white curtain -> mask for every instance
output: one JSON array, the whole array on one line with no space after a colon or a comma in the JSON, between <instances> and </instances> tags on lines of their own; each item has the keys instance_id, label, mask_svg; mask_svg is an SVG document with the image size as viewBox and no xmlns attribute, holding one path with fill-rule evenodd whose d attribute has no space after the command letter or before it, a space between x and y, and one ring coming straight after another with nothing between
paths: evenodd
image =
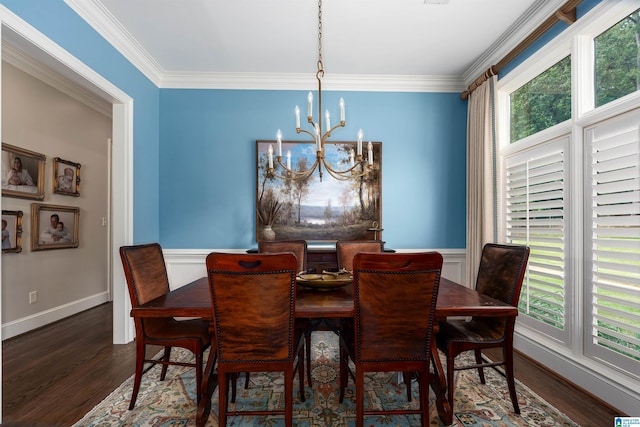
<instances>
[{"instance_id":1,"label":"white curtain","mask_svg":"<svg viewBox=\"0 0 640 427\"><path fill-rule=\"evenodd\" d=\"M495 127L494 104L494 90L497 76L492 76L468 96L467 143L467 224L466 259L467 265L466 284L470 287L474 287L483 244L495 241Z\"/></svg>"}]
</instances>

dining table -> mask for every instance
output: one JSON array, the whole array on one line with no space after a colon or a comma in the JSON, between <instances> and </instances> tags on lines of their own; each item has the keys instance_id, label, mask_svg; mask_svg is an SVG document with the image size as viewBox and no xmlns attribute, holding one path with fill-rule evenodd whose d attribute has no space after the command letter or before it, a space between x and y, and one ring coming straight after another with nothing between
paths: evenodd
<instances>
[{"instance_id":1,"label":"dining table","mask_svg":"<svg viewBox=\"0 0 640 427\"><path fill-rule=\"evenodd\" d=\"M213 315L208 281L207 277L201 277L160 297L132 309L130 313L132 317L196 317L211 320ZM509 317L518 315L518 308L479 293L472 289L442 277L439 285L435 315L436 319L441 320L454 316L462 316ZM350 283L344 286L328 289L316 289L296 286L295 317L301 321L346 318L353 318L354 314L353 285ZM431 376L431 386L435 395L438 414L444 425L451 425L453 418L453 408L447 400L447 389L446 378L435 343L432 346L432 360L434 371ZM210 386L203 386L200 406L210 399L214 388Z\"/></svg>"}]
</instances>

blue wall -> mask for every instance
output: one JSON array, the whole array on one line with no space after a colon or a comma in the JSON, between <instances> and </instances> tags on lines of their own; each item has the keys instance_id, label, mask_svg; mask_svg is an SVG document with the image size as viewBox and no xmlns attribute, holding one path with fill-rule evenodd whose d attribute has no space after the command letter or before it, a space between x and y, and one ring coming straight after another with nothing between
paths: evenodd
<instances>
[{"instance_id":1,"label":"blue wall","mask_svg":"<svg viewBox=\"0 0 640 427\"><path fill-rule=\"evenodd\" d=\"M243 248L255 246L256 140L274 140L277 128L282 129L284 140L306 140L295 133L294 107L299 104L305 116L307 91L194 90L162 89L160 98L161 122L160 129L160 223L163 246L175 248ZM466 102L461 101L458 93L323 92L323 108L330 110L332 117L338 117L338 98L345 97L347 126L334 131L331 141L356 141L359 127L363 129L365 141L382 141L382 215L383 238L390 248L464 248L466 211Z\"/></svg>"},{"instance_id":2,"label":"blue wall","mask_svg":"<svg viewBox=\"0 0 640 427\"><path fill-rule=\"evenodd\" d=\"M0 2L13 12L134 99L134 128L133 132L134 148L134 242L159 241L161 233L159 226L159 184L158 180L159 170L159 89L151 82L61 0L0 0Z\"/></svg>"},{"instance_id":3,"label":"blue wall","mask_svg":"<svg viewBox=\"0 0 640 427\"><path fill-rule=\"evenodd\" d=\"M255 140L274 139L276 130L281 127L285 139L295 139L293 108L298 103L306 112L306 91L189 90L158 89L61 0L0 0L8 8L86 64L134 99L134 242L159 241L166 248L247 248L255 245ZM344 96L347 106L347 127L335 132L332 140L355 140L358 128L364 128L365 140L383 141L383 238L391 248L465 248L465 176L466 102L460 100L458 93L326 92L322 106L331 109L333 118L338 116L338 97Z\"/></svg>"}]
</instances>

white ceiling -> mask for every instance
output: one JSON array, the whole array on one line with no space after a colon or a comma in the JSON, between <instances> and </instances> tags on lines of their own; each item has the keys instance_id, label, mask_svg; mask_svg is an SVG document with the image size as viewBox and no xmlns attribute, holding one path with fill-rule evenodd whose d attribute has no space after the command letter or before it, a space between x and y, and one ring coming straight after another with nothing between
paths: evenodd
<instances>
[{"instance_id":1,"label":"white ceiling","mask_svg":"<svg viewBox=\"0 0 640 427\"><path fill-rule=\"evenodd\" d=\"M318 54L318 4L315 0L64 0L123 53L154 82L160 86L168 79L238 74L261 75L315 74ZM322 6L323 34L323 61L326 75L398 78L402 76L450 77L468 84L487 68L495 63L536 27L564 4L565 0L449 0L444 4L428 4L437 0L324 0Z\"/></svg>"}]
</instances>

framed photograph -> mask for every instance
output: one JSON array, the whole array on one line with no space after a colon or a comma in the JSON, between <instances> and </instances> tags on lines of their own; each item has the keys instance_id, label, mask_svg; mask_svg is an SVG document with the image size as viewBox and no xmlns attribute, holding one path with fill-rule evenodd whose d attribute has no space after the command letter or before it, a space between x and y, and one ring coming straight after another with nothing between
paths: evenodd
<instances>
[{"instance_id":1,"label":"framed photograph","mask_svg":"<svg viewBox=\"0 0 640 427\"><path fill-rule=\"evenodd\" d=\"M2 210L2 253L18 253L22 251L21 241L22 235L22 220L23 212L21 211Z\"/></svg>"},{"instance_id":2,"label":"framed photograph","mask_svg":"<svg viewBox=\"0 0 640 427\"><path fill-rule=\"evenodd\" d=\"M44 170L46 157L42 154L34 152L14 146L8 144L2 143L2 177L1 181L3 197L13 197L40 200L44 200Z\"/></svg>"},{"instance_id":3,"label":"framed photograph","mask_svg":"<svg viewBox=\"0 0 640 427\"><path fill-rule=\"evenodd\" d=\"M353 175L342 180L334 178L322 164L322 180L317 169L305 179L288 179L285 171L276 159L276 141L258 140L256 148L256 241L299 239L323 242L341 240L352 240L381 239L382 155L382 142L372 142L373 162L372 166L356 164ZM282 141L283 164L290 164L292 169L298 171L308 170L316 160L315 142ZM325 147L325 160L334 170L343 171L351 168L350 151L356 149L356 142L326 142ZM273 147L274 175L268 174L268 154L269 146ZM363 154L367 157L366 142Z\"/></svg>"},{"instance_id":4,"label":"framed photograph","mask_svg":"<svg viewBox=\"0 0 640 427\"><path fill-rule=\"evenodd\" d=\"M73 248L78 247L79 243L79 207L74 207L33 203L32 210L31 249L33 251L54 249Z\"/></svg>"},{"instance_id":5,"label":"framed photograph","mask_svg":"<svg viewBox=\"0 0 640 427\"><path fill-rule=\"evenodd\" d=\"M80 183L80 164L65 160L55 156L53 166L53 192L60 194L78 197L80 195L79 191Z\"/></svg>"}]
</instances>

